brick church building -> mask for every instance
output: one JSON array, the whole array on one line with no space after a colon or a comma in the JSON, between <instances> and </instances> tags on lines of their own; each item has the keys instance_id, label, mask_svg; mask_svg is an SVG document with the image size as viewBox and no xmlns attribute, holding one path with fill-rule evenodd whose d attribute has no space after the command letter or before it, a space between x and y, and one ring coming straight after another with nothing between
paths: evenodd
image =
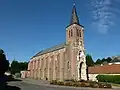
<instances>
[{"instance_id":1,"label":"brick church building","mask_svg":"<svg viewBox=\"0 0 120 90\"><path fill-rule=\"evenodd\" d=\"M66 38L65 42L59 45L54 46L50 48L43 50L39 52L35 55L33 56L29 62L28 66L27 77L30 78L36 79L59 80L68 80L73 79L78 80L82 79L87 80L86 63L85 55L84 40L84 26L81 25L79 21L79 19L77 13L75 3L73 6L71 20L69 25L67 25L66 30Z\"/></svg>"}]
</instances>

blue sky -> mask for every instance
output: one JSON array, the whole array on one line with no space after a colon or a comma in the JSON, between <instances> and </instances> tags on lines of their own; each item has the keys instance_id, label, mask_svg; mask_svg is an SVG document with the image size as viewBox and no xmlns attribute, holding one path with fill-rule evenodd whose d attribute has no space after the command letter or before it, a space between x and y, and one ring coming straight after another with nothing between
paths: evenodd
<instances>
[{"instance_id":1,"label":"blue sky","mask_svg":"<svg viewBox=\"0 0 120 90\"><path fill-rule=\"evenodd\" d=\"M66 32L65 28L70 22L71 15L73 4L73 0L0 0L0 48L2 48L5 52L9 60L12 61L14 58L20 61L27 61L35 54L41 50L61 43L65 41L65 32ZM119 15L120 17L120 1L118 0L76 0L76 5L77 11L80 21L81 24L85 26L85 31L84 35L85 39L85 44L86 52L92 55L94 60L98 59L96 58L101 58L109 56L119 55L120 53L120 44L119 40L120 36L120 29L119 25L120 21Z\"/></svg>"}]
</instances>

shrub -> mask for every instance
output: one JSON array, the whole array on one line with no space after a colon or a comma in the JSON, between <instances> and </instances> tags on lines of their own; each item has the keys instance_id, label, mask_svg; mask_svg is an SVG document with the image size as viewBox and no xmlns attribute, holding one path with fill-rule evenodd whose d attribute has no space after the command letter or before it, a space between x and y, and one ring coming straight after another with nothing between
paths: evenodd
<instances>
[{"instance_id":1,"label":"shrub","mask_svg":"<svg viewBox=\"0 0 120 90\"><path fill-rule=\"evenodd\" d=\"M58 85L64 85L64 82L58 81L60 82L57 82Z\"/></svg>"},{"instance_id":2,"label":"shrub","mask_svg":"<svg viewBox=\"0 0 120 90\"><path fill-rule=\"evenodd\" d=\"M120 75L99 75L96 77L99 82L106 82L113 83L120 84Z\"/></svg>"},{"instance_id":3,"label":"shrub","mask_svg":"<svg viewBox=\"0 0 120 90\"><path fill-rule=\"evenodd\" d=\"M112 85L111 84L103 83L97 83L99 84L99 88L112 88Z\"/></svg>"},{"instance_id":4,"label":"shrub","mask_svg":"<svg viewBox=\"0 0 120 90\"><path fill-rule=\"evenodd\" d=\"M105 87L103 83L99 83L99 88L104 88Z\"/></svg>"},{"instance_id":5,"label":"shrub","mask_svg":"<svg viewBox=\"0 0 120 90\"><path fill-rule=\"evenodd\" d=\"M51 84L57 85L57 80L54 80L50 81L50 85Z\"/></svg>"},{"instance_id":6,"label":"shrub","mask_svg":"<svg viewBox=\"0 0 120 90\"><path fill-rule=\"evenodd\" d=\"M52 80L51 82L50 80L50 84L53 84Z\"/></svg>"},{"instance_id":7,"label":"shrub","mask_svg":"<svg viewBox=\"0 0 120 90\"><path fill-rule=\"evenodd\" d=\"M85 87L86 83L85 85L85 82L81 82L80 85L81 87Z\"/></svg>"},{"instance_id":8,"label":"shrub","mask_svg":"<svg viewBox=\"0 0 120 90\"><path fill-rule=\"evenodd\" d=\"M98 88L99 86L100 85L96 83L92 83L91 85L90 83L90 87L94 88Z\"/></svg>"},{"instance_id":9,"label":"shrub","mask_svg":"<svg viewBox=\"0 0 120 90\"><path fill-rule=\"evenodd\" d=\"M64 82L64 85L67 86L72 86L73 84L73 82L71 81L67 81L69 82Z\"/></svg>"},{"instance_id":10,"label":"shrub","mask_svg":"<svg viewBox=\"0 0 120 90\"><path fill-rule=\"evenodd\" d=\"M111 84L107 84L107 87L105 88L112 88L112 85Z\"/></svg>"},{"instance_id":11,"label":"shrub","mask_svg":"<svg viewBox=\"0 0 120 90\"><path fill-rule=\"evenodd\" d=\"M67 82L64 82L64 86L67 86Z\"/></svg>"},{"instance_id":12,"label":"shrub","mask_svg":"<svg viewBox=\"0 0 120 90\"><path fill-rule=\"evenodd\" d=\"M80 86L80 82L74 81L75 82L71 82L71 86L79 87Z\"/></svg>"},{"instance_id":13,"label":"shrub","mask_svg":"<svg viewBox=\"0 0 120 90\"><path fill-rule=\"evenodd\" d=\"M60 85L68 86L81 87L86 87L99 88L112 88L111 84L104 83L100 83L91 81L81 81L83 82L77 81L67 81L63 82L55 80L53 80L49 82L51 83L49 84Z\"/></svg>"}]
</instances>

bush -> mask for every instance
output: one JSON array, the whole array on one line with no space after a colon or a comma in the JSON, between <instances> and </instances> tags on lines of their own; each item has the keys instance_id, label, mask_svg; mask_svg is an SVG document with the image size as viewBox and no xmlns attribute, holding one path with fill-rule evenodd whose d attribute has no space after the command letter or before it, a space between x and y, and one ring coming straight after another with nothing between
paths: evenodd
<instances>
[{"instance_id":1,"label":"bush","mask_svg":"<svg viewBox=\"0 0 120 90\"><path fill-rule=\"evenodd\" d=\"M93 83L89 85L91 86L89 87L95 88L99 88L99 84L97 83Z\"/></svg>"},{"instance_id":2,"label":"bush","mask_svg":"<svg viewBox=\"0 0 120 90\"><path fill-rule=\"evenodd\" d=\"M96 77L99 82L106 82L113 83L120 84L120 75L99 75Z\"/></svg>"},{"instance_id":3,"label":"bush","mask_svg":"<svg viewBox=\"0 0 120 90\"><path fill-rule=\"evenodd\" d=\"M81 86L81 82L76 82L72 84L76 87L80 87Z\"/></svg>"},{"instance_id":4,"label":"bush","mask_svg":"<svg viewBox=\"0 0 120 90\"><path fill-rule=\"evenodd\" d=\"M53 84L52 80L51 82L50 80L50 84Z\"/></svg>"},{"instance_id":5,"label":"bush","mask_svg":"<svg viewBox=\"0 0 120 90\"><path fill-rule=\"evenodd\" d=\"M57 85L57 81L56 80L52 80L51 82L50 80L50 84L52 84Z\"/></svg>"},{"instance_id":6,"label":"bush","mask_svg":"<svg viewBox=\"0 0 120 90\"><path fill-rule=\"evenodd\" d=\"M71 81L67 81L69 82L64 82L64 85L67 86L72 86L73 84L73 82Z\"/></svg>"},{"instance_id":7,"label":"bush","mask_svg":"<svg viewBox=\"0 0 120 90\"><path fill-rule=\"evenodd\" d=\"M81 82L80 85L82 87L86 87L85 84L86 86L85 82Z\"/></svg>"},{"instance_id":8,"label":"bush","mask_svg":"<svg viewBox=\"0 0 120 90\"><path fill-rule=\"evenodd\" d=\"M57 82L58 85L64 85L64 82L58 81L60 82Z\"/></svg>"},{"instance_id":9,"label":"bush","mask_svg":"<svg viewBox=\"0 0 120 90\"><path fill-rule=\"evenodd\" d=\"M67 81L63 82L55 80L53 80L49 82L51 83L49 84L58 85L70 86L79 87L86 87L99 88L112 88L111 84L104 83L100 83L91 81L80 81L82 82L78 81Z\"/></svg>"},{"instance_id":10,"label":"bush","mask_svg":"<svg viewBox=\"0 0 120 90\"><path fill-rule=\"evenodd\" d=\"M112 88L112 85L111 84L107 84L107 87L105 88Z\"/></svg>"}]
</instances>

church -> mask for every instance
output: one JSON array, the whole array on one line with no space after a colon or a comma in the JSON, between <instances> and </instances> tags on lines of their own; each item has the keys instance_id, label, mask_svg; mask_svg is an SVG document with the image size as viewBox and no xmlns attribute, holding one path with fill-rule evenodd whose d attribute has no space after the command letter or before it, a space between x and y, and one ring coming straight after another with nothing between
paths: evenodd
<instances>
[{"instance_id":1,"label":"church","mask_svg":"<svg viewBox=\"0 0 120 90\"><path fill-rule=\"evenodd\" d=\"M28 67L28 71L27 77L30 78L34 79L51 80L61 80L59 81L68 80L87 80L87 68L85 55L84 38L84 26L80 24L76 9L76 5L74 3L73 6L71 18L70 23L66 28L66 39L64 43L60 44L44 50L42 50L32 57L29 62Z\"/></svg>"}]
</instances>

